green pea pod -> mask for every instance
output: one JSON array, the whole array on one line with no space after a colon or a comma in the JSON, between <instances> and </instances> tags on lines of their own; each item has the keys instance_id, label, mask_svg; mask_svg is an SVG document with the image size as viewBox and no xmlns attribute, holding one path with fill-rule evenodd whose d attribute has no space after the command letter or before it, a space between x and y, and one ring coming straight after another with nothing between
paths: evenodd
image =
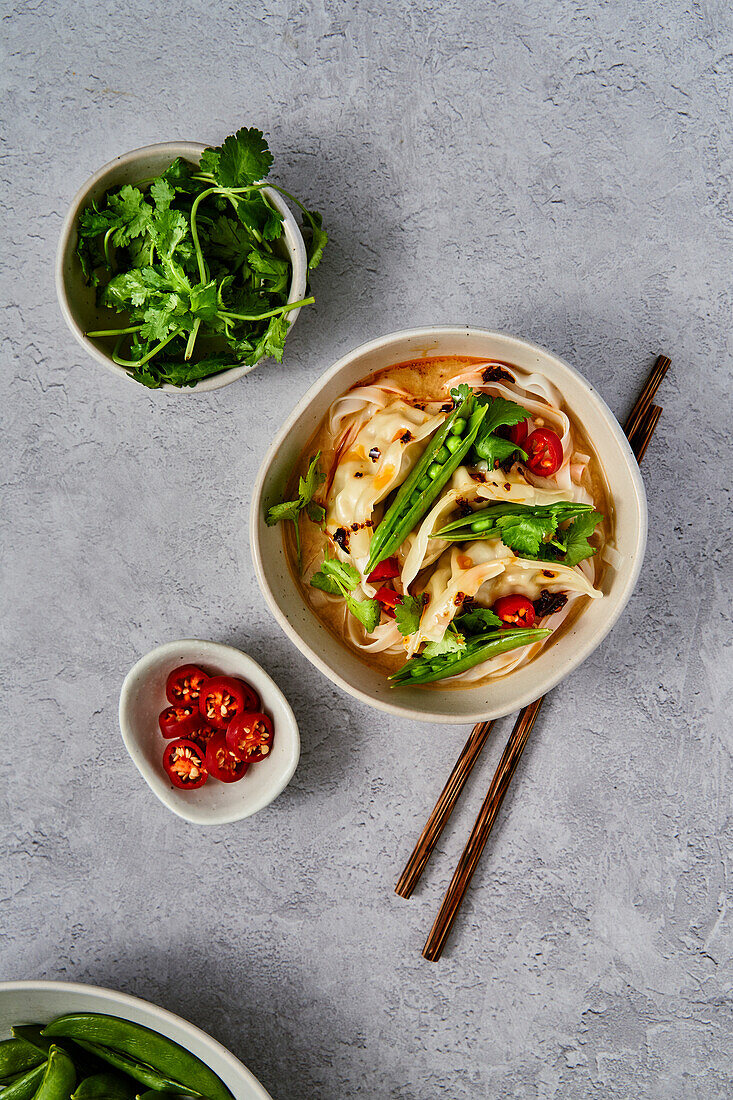
<instances>
[{"instance_id":1,"label":"green pea pod","mask_svg":"<svg viewBox=\"0 0 733 1100\"><path fill-rule=\"evenodd\" d=\"M47 1061L44 1060L42 1064L28 1071L0 1092L1 1100L32 1100L36 1093L46 1071Z\"/></svg>"},{"instance_id":2,"label":"green pea pod","mask_svg":"<svg viewBox=\"0 0 733 1100\"><path fill-rule=\"evenodd\" d=\"M78 1039L77 1043L85 1051L96 1056L142 1085L157 1092L176 1092L190 1096L201 1097L201 1093L186 1087L181 1083L161 1074L151 1066L112 1049L108 1047Z\"/></svg>"},{"instance_id":3,"label":"green pea pod","mask_svg":"<svg viewBox=\"0 0 733 1100\"><path fill-rule=\"evenodd\" d=\"M551 634L551 630L531 628L533 629L502 629L472 638L464 648L429 659L421 656L411 658L395 673L389 678L394 686L427 684L459 674L486 660L516 648L534 643Z\"/></svg>"},{"instance_id":4,"label":"green pea pod","mask_svg":"<svg viewBox=\"0 0 733 1100\"><path fill-rule=\"evenodd\" d=\"M549 505L526 505L509 502L494 504L476 510L446 525L430 537L451 541L472 541L501 536L495 521L507 515L518 516L531 516L539 518L552 516L558 524L594 510L592 505L578 504L571 502L560 501ZM473 531L474 526L479 529Z\"/></svg>"},{"instance_id":5,"label":"green pea pod","mask_svg":"<svg viewBox=\"0 0 733 1100\"><path fill-rule=\"evenodd\" d=\"M425 513L461 463L473 444L487 411L486 405L475 407L474 395L470 395L451 414L429 444L419 461L403 484L375 532L370 545L370 557L364 572L368 574L383 560L391 555ZM459 448L450 453L445 461L439 464L439 471L435 477L428 476L429 482L422 490L420 486L456 422L460 420L464 422L469 417Z\"/></svg>"},{"instance_id":6,"label":"green pea pod","mask_svg":"<svg viewBox=\"0 0 733 1100\"><path fill-rule=\"evenodd\" d=\"M156 1071L166 1082L163 1088L205 1096L209 1100L232 1100L232 1094L217 1075L200 1059L173 1041L146 1027L120 1018L98 1014L74 1014L58 1018L44 1029L45 1036L73 1038L87 1049L86 1044L92 1044L107 1061L110 1050L116 1054L121 1054ZM160 1085L150 1084L149 1087L160 1090ZM102 1055L102 1047L107 1052Z\"/></svg>"},{"instance_id":7,"label":"green pea pod","mask_svg":"<svg viewBox=\"0 0 733 1100\"><path fill-rule=\"evenodd\" d=\"M13 1038L0 1042L0 1080L6 1080L36 1067L45 1061L45 1056L32 1045L21 1038Z\"/></svg>"},{"instance_id":8,"label":"green pea pod","mask_svg":"<svg viewBox=\"0 0 733 1100\"><path fill-rule=\"evenodd\" d=\"M42 1033L42 1025L36 1024L30 1024L28 1025L16 1025L11 1028L12 1035L17 1038L21 1039L32 1046L45 1057L46 1060L52 1044L50 1040L44 1037Z\"/></svg>"},{"instance_id":9,"label":"green pea pod","mask_svg":"<svg viewBox=\"0 0 733 1100\"><path fill-rule=\"evenodd\" d=\"M113 1073L94 1074L82 1080L73 1094L71 1100L134 1100L136 1093L136 1087L131 1081L120 1075ZM151 1094L159 1098L165 1095L160 1092L155 1092Z\"/></svg>"},{"instance_id":10,"label":"green pea pod","mask_svg":"<svg viewBox=\"0 0 733 1100\"><path fill-rule=\"evenodd\" d=\"M40 1086L35 1094L34 1100L69 1100L76 1084L76 1071L73 1062L67 1053L56 1046L52 1046L46 1066L45 1073Z\"/></svg>"}]
</instances>

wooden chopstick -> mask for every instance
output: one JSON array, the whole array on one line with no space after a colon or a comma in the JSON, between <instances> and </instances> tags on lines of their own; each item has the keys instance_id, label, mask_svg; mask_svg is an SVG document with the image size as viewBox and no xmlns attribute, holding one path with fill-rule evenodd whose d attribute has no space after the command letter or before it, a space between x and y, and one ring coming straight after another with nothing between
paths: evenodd
<instances>
[{"instance_id":1,"label":"wooden chopstick","mask_svg":"<svg viewBox=\"0 0 733 1100\"><path fill-rule=\"evenodd\" d=\"M437 961L440 957L462 901L486 843L545 696L522 709L513 729L482 806L423 950L423 956L430 961ZM638 461L643 457L662 411L661 407L647 402L645 411L635 424L631 443ZM653 381L651 375L646 386L652 386L655 393L660 381Z\"/></svg>"},{"instance_id":2,"label":"wooden chopstick","mask_svg":"<svg viewBox=\"0 0 733 1100\"><path fill-rule=\"evenodd\" d=\"M467 780L488 738L493 722L481 722L474 727L436 803L395 887L397 895L407 898L411 896L429 858L461 794ZM636 453L634 437L643 423L637 412L642 409L641 417L644 417L656 392L670 365L669 358L660 354L628 418L624 429L639 461L648 445L648 437L640 453ZM649 433L649 438L653 432L662 409L658 409Z\"/></svg>"},{"instance_id":3,"label":"wooden chopstick","mask_svg":"<svg viewBox=\"0 0 733 1100\"><path fill-rule=\"evenodd\" d=\"M439 836L448 820L468 777L486 742L493 725L493 721L479 723L474 727L426 824L399 879L395 888L397 894L405 898L410 897Z\"/></svg>"}]
</instances>

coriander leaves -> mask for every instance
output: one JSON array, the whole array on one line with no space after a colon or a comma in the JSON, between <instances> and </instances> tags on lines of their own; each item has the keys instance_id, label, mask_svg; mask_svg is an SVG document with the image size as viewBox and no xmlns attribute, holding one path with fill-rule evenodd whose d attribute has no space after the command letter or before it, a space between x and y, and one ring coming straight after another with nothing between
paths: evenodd
<instances>
[{"instance_id":1,"label":"coriander leaves","mask_svg":"<svg viewBox=\"0 0 733 1100\"><path fill-rule=\"evenodd\" d=\"M268 197L266 186L282 193L302 210L309 270L316 268L327 240L321 217L279 187L264 183L273 161L263 133L253 128L242 128L216 148L205 149L197 166L178 157L159 177L110 191L79 216L77 253L86 283L96 288L99 303L120 314L119 326L86 334L96 339L108 337L115 340L112 359L148 387L193 385L200 379L241 364L252 367L267 355L282 360L291 311L314 301L312 295L292 303L287 302L293 272L283 239L283 217Z\"/></svg>"},{"instance_id":2,"label":"coriander leaves","mask_svg":"<svg viewBox=\"0 0 733 1100\"><path fill-rule=\"evenodd\" d=\"M301 512L305 511L309 519L316 524L322 524L325 519L325 508L313 499L326 477L317 466L321 456L320 450L311 460L305 477L299 477L298 497L294 500L280 502L269 509L266 516L266 526L273 526L282 521L290 521L294 523L298 565L301 569L301 554L299 521Z\"/></svg>"},{"instance_id":3,"label":"coriander leaves","mask_svg":"<svg viewBox=\"0 0 733 1100\"><path fill-rule=\"evenodd\" d=\"M394 609L396 624L400 633L405 637L409 636L418 630L424 604L424 595L414 596L406 594L402 599L401 603L397 604Z\"/></svg>"},{"instance_id":4,"label":"coriander leaves","mask_svg":"<svg viewBox=\"0 0 733 1100\"><path fill-rule=\"evenodd\" d=\"M359 600L351 594L359 586L360 578L358 571L351 563L343 563L337 559L326 556L319 571L313 575L310 581L311 586L333 595L339 595L344 599L350 613L361 622L367 632L371 633L376 627L379 621L381 612L379 602L375 599Z\"/></svg>"}]
</instances>

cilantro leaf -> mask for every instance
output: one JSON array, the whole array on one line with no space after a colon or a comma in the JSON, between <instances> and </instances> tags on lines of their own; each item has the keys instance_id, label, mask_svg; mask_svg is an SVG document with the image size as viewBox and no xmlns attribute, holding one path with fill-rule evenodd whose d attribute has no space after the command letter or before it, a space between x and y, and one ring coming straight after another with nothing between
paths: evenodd
<instances>
[{"instance_id":1,"label":"cilantro leaf","mask_svg":"<svg viewBox=\"0 0 733 1100\"><path fill-rule=\"evenodd\" d=\"M146 232L152 221L152 209L146 201L140 189L125 184L117 194L109 195L108 204L116 220L116 227L112 236L113 243L117 246L127 245L132 239L141 235Z\"/></svg>"},{"instance_id":2,"label":"cilantro leaf","mask_svg":"<svg viewBox=\"0 0 733 1100\"><path fill-rule=\"evenodd\" d=\"M405 637L414 633L418 630L424 603L424 595L412 596L406 594L401 602L394 607L395 615L395 621L399 631Z\"/></svg>"},{"instance_id":3,"label":"cilantro leaf","mask_svg":"<svg viewBox=\"0 0 733 1100\"><path fill-rule=\"evenodd\" d=\"M283 357L285 340L287 336L289 323L285 316L280 315L270 319L267 329L256 342L253 350L246 360L248 364L252 365L258 362L263 356L272 356L280 363Z\"/></svg>"},{"instance_id":4,"label":"cilantro leaf","mask_svg":"<svg viewBox=\"0 0 733 1100\"><path fill-rule=\"evenodd\" d=\"M475 443L474 449L478 457L486 461L489 469L493 469L497 464L516 454L526 461L528 456L523 449L511 441L496 435L484 435Z\"/></svg>"},{"instance_id":5,"label":"cilantro leaf","mask_svg":"<svg viewBox=\"0 0 733 1100\"><path fill-rule=\"evenodd\" d=\"M150 185L150 194L154 201L157 210L162 211L168 210L175 196L175 190L167 180L163 177L159 177Z\"/></svg>"},{"instance_id":6,"label":"cilantro leaf","mask_svg":"<svg viewBox=\"0 0 733 1100\"><path fill-rule=\"evenodd\" d=\"M466 642L462 635L455 630L448 628L440 641L427 643L421 655L428 659L448 653L453 653L461 650L466 647Z\"/></svg>"},{"instance_id":7,"label":"cilantro leaf","mask_svg":"<svg viewBox=\"0 0 733 1100\"><path fill-rule=\"evenodd\" d=\"M296 521L301 510L308 509L313 503L313 497L326 477L318 468L321 452L319 451L310 462L305 478L301 477L299 481L299 494L296 500L282 502L270 508L266 517L266 525L273 526L284 519ZM352 567L356 575L356 581L352 588L359 584L358 572ZM325 519L325 511L319 505L322 511ZM314 519L309 511L309 518Z\"/></svg>"},{"instance_id":8,"label":"cilantro leaf","mask_svg":"<svg viewBox=\"0 0 733 1100\"><path fill-rule=\"evenodd\" d=\"M213 281L192 287L190 294L190 310L198 318L209 321L213 320L218 308L217 284Z\"/></svg>"},{"instance_id":9,"label":"cilantro leaf","mask_svg":"<svg viewBox=\"0 0 733 1100\"><path fill-rule=\"evenodd\" d=\"M493 469L497 461L502 462L518 451L526 460L526 453L515 444L494 434L499 427L511 427L529 418L529 413L520 405L500 397L490 398L481 394L478 399L480 404L486 406L487 410L474 445L473 449L478 458L486 461L490 469Z\"/></svg>"},{"instance_id":10,"label":"cilantro leaf","mask_svg":"<svg viewBox=\"0 0 733 1100\"><path fill-rule=\"evenodd\" d=\"M161 259L171 257L188 233L188 223L181 212L168 209L164 209L157 212L152 220L151 226L153 241Z\"/></svg>"},{"instance_id":11,"label":"cilantro leaf","mask_svg":"<svg viewBox=\"0 0 733 1100\"><path fill-rule=\"evenodd\" d=\"M344 593L344 597L348 608L351 614L361 622L367 632L370 633L375 629L379 622L381 614L381 609L377 600L373 599L357 600L348 593Z\"/></svg>"},{"instance_id":12,"label":"cilantro leaf","mask_svg":"<svg viewBox=\"0 0 733 1100\"><path fill-rule=\"evenodd\" d=\"M580 561L592 556L597 552L597 548L590 545L588 539L593 533L597 525L603 518L602 514L594 511L577 516L565 530L559 533L565 548L562 563L569 566L576 566Z\"/></svg>"},{"instance_id":13,"label":"cilantro leaf","mask_svg":"<svg viewBox=\"0 0 733 1100\"><path fill-rule=\"evenodd\" d=\"M497 518L496 523L503 543L520 554L530 557L535 557L545 537L553 534L557 524L557 520L552 512L542 513L527 512L501 516Z\"/></svg>"},{"instance_id":14,"label":"cilantro leaf","mask_svg":"<svg viewBox=\"0 0 733 1100\"><path fill-rule=\"evenodd\" d=\"M273 160L263 133L255 128L242 128L233 135L227 138L218 151L219 155L214 174L222 187L239 188L261 181L267 177Z\"/></svg>"},{"instance_id":15,"label":"cilantro leaf","mask_svg":"<svg viewBox=\"0 0 733 1100\"><path fill-rule=\"evenodd\" d=\"M216 178L218 174L219 163L220 159L220 150L213 148L208 148L202 153L199 164L199 169L200 173Z\"/></svg>"},{"instance_id":16,"label":"cilantro leaf","mask_svg":"<svg viewBox=\"0 0 733 1100\"><path fill-rule=\"evenodd\" d=\"M481 608L476 608L473 610L462 614L456 618L455 625L460 631L464 631L470 634L478 634L490 629L502 627L502 621L492 610Z\"/></svg>"},{"instance_id":17,"label":"cilantro leaf","mask_svg":"<svg viewBox=\"0 0 733 1100\"><path fill-rule=\"evenodd\" d=\"M451 389L450 394L455 407L459 407L463 402L474 396L474 392L468 384L464 383Z\"/></svg>"}]
</instances>

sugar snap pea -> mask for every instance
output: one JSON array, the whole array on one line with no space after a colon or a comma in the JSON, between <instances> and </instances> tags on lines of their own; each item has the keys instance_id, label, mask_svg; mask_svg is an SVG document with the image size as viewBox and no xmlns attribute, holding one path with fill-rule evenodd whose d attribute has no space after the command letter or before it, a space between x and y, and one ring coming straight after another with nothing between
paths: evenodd
<instances>
[{"instance_id":1,"label":"sugar snap pea","mask_svg":"<svg viewBox=\"0 0 733 1100\"><path fill-rule=\"evenodd\" d=\"M16 1025L11 1028L11 1032L14 1037L22 1040L34 1047L37 1051L43 1055L43 1059L46 1060L52 1044L50 1039L45 1038L42 1034L42 1025L36 1024L30 1024L28 1025Z\"/></svg>"},{"instance_id":2,"label":"sugar snap pea","mask_svg":"<svg viewBox=\"0 0 733 1100\"><path fill-rule=\"evenodd\" d=\"M52 1046L40 1086L34 1096L34 1100L69 1100L76 1084L76 1070L73 1062L67 1053L56 1046Z\"/></svg>"},{"instance_id":3,"label":"sugar snap pea","mask_svg":"<svg viewBox=\"0 0 733 1100\"><path fill-rule=\"evenodd\" d=\"M137 1088L135 1084L121 1075L110 1072L92 1075L81 1081L70 1100L134 1100L137 1093ZM153 1092L149 1094L159 1098L166 1094L160 1092Z\"/></svg>"},{"instance_id":4,"label":"sugar snap pea","mask_svg":"<svg viewBox=\"0 0 733 1100\"><path fill-rule=\"evenodd\" d=\"M36 1067L45 1060L45 1056L32 1045L21 1038L13 1038L0 1042L0 1080L5 1081L9 1078L14 1077Z\"/></svg>"},{"instance_id":5,"label":"sugar snap pea","mask_svg":"<svg viewBox=\"0 0 733 1100\"><path fill-rule=\"evenodd\" d=\"M453 411L428 445L422 456L401 487L375 532L371 542L369 560L365 570L368 574L383 560L393 553L427 510L458 467L473 444L487 410L485 405L476 407L472 393ZM447 442L450 438L459 439L459 444L448 447ZM447 458L437 461L445 454Z\"/></svg>"},{"instance_id":6,"label":"sugar snap pea","mask_svg":"<svg viewBox=\"0 0 733 1100\"><path fill-rule=\"evenodd\" d=\"M188 1096L199 1097L203 1095L196 1090L186 1087L181 1083L162 1074L151 1066L134 1058L105 1046L80 1039L75 1040L80 1047L127 1075L137 1082L158 1093L171 1092Z\"/></svg>"},{"instance_id":7,"label":"sugar snap pea","mask_svg":"<svg viewBox=\"0 0 733 1100\"><path fill-rule=\"evenodd\" d=\"M44 1031L45 1036L73 1038L82 1044L89 1043L126 1056L154 1069L163 1078L167 1078L166 1088L205 1096L209 1100L233 1100L230 1091L210 1068L196 1056L171 1040L141 1025L120 1018L98 1014L71 1014L53 1021ZM151 1088L161 1088L152 1083Z\"/></svg>"},{"instance_id":8,"label":"sugar snap pea","mask_svg":"<svg viewBox=\"0 0 733 1100\"><path fill-rule=\"evenodd\" d=\"M448 524L435 533L430 537L456 542L497 537L501 535L496 521L505 516L531 516L536 518L553 517L557 524L594 510L593 506L562 501L547 505L527 505L509 502L495 503L471 512Z\"/></svg>"},{"instance_id":9,"label":"sugar snap pea","mask_svg":"<svg viewBox=\"0 0 733 1100\"><path fill-rule=\"evenodd\" d=\"M472 637L463 648L428 659L421 656L411 658L396 672L390 678L392 684L400 686L407 684L421 685L459 674L490 658L519 647L531 644L548 636L552 631L545 629L509 629L505 628Z\"/></svg>"},{"instance_id":10,"label":"sugar snap pea","mask_svg":"<svg viewBox=\"0 0 733 1100\"><path fill-rule=\"evenodd\" d=\"M34 1097L46 1071L47 1061L45 1058L41 1064L17 1078L0 1092L1 1100L30 1100Z\"/></svg>"}]
</instances>

